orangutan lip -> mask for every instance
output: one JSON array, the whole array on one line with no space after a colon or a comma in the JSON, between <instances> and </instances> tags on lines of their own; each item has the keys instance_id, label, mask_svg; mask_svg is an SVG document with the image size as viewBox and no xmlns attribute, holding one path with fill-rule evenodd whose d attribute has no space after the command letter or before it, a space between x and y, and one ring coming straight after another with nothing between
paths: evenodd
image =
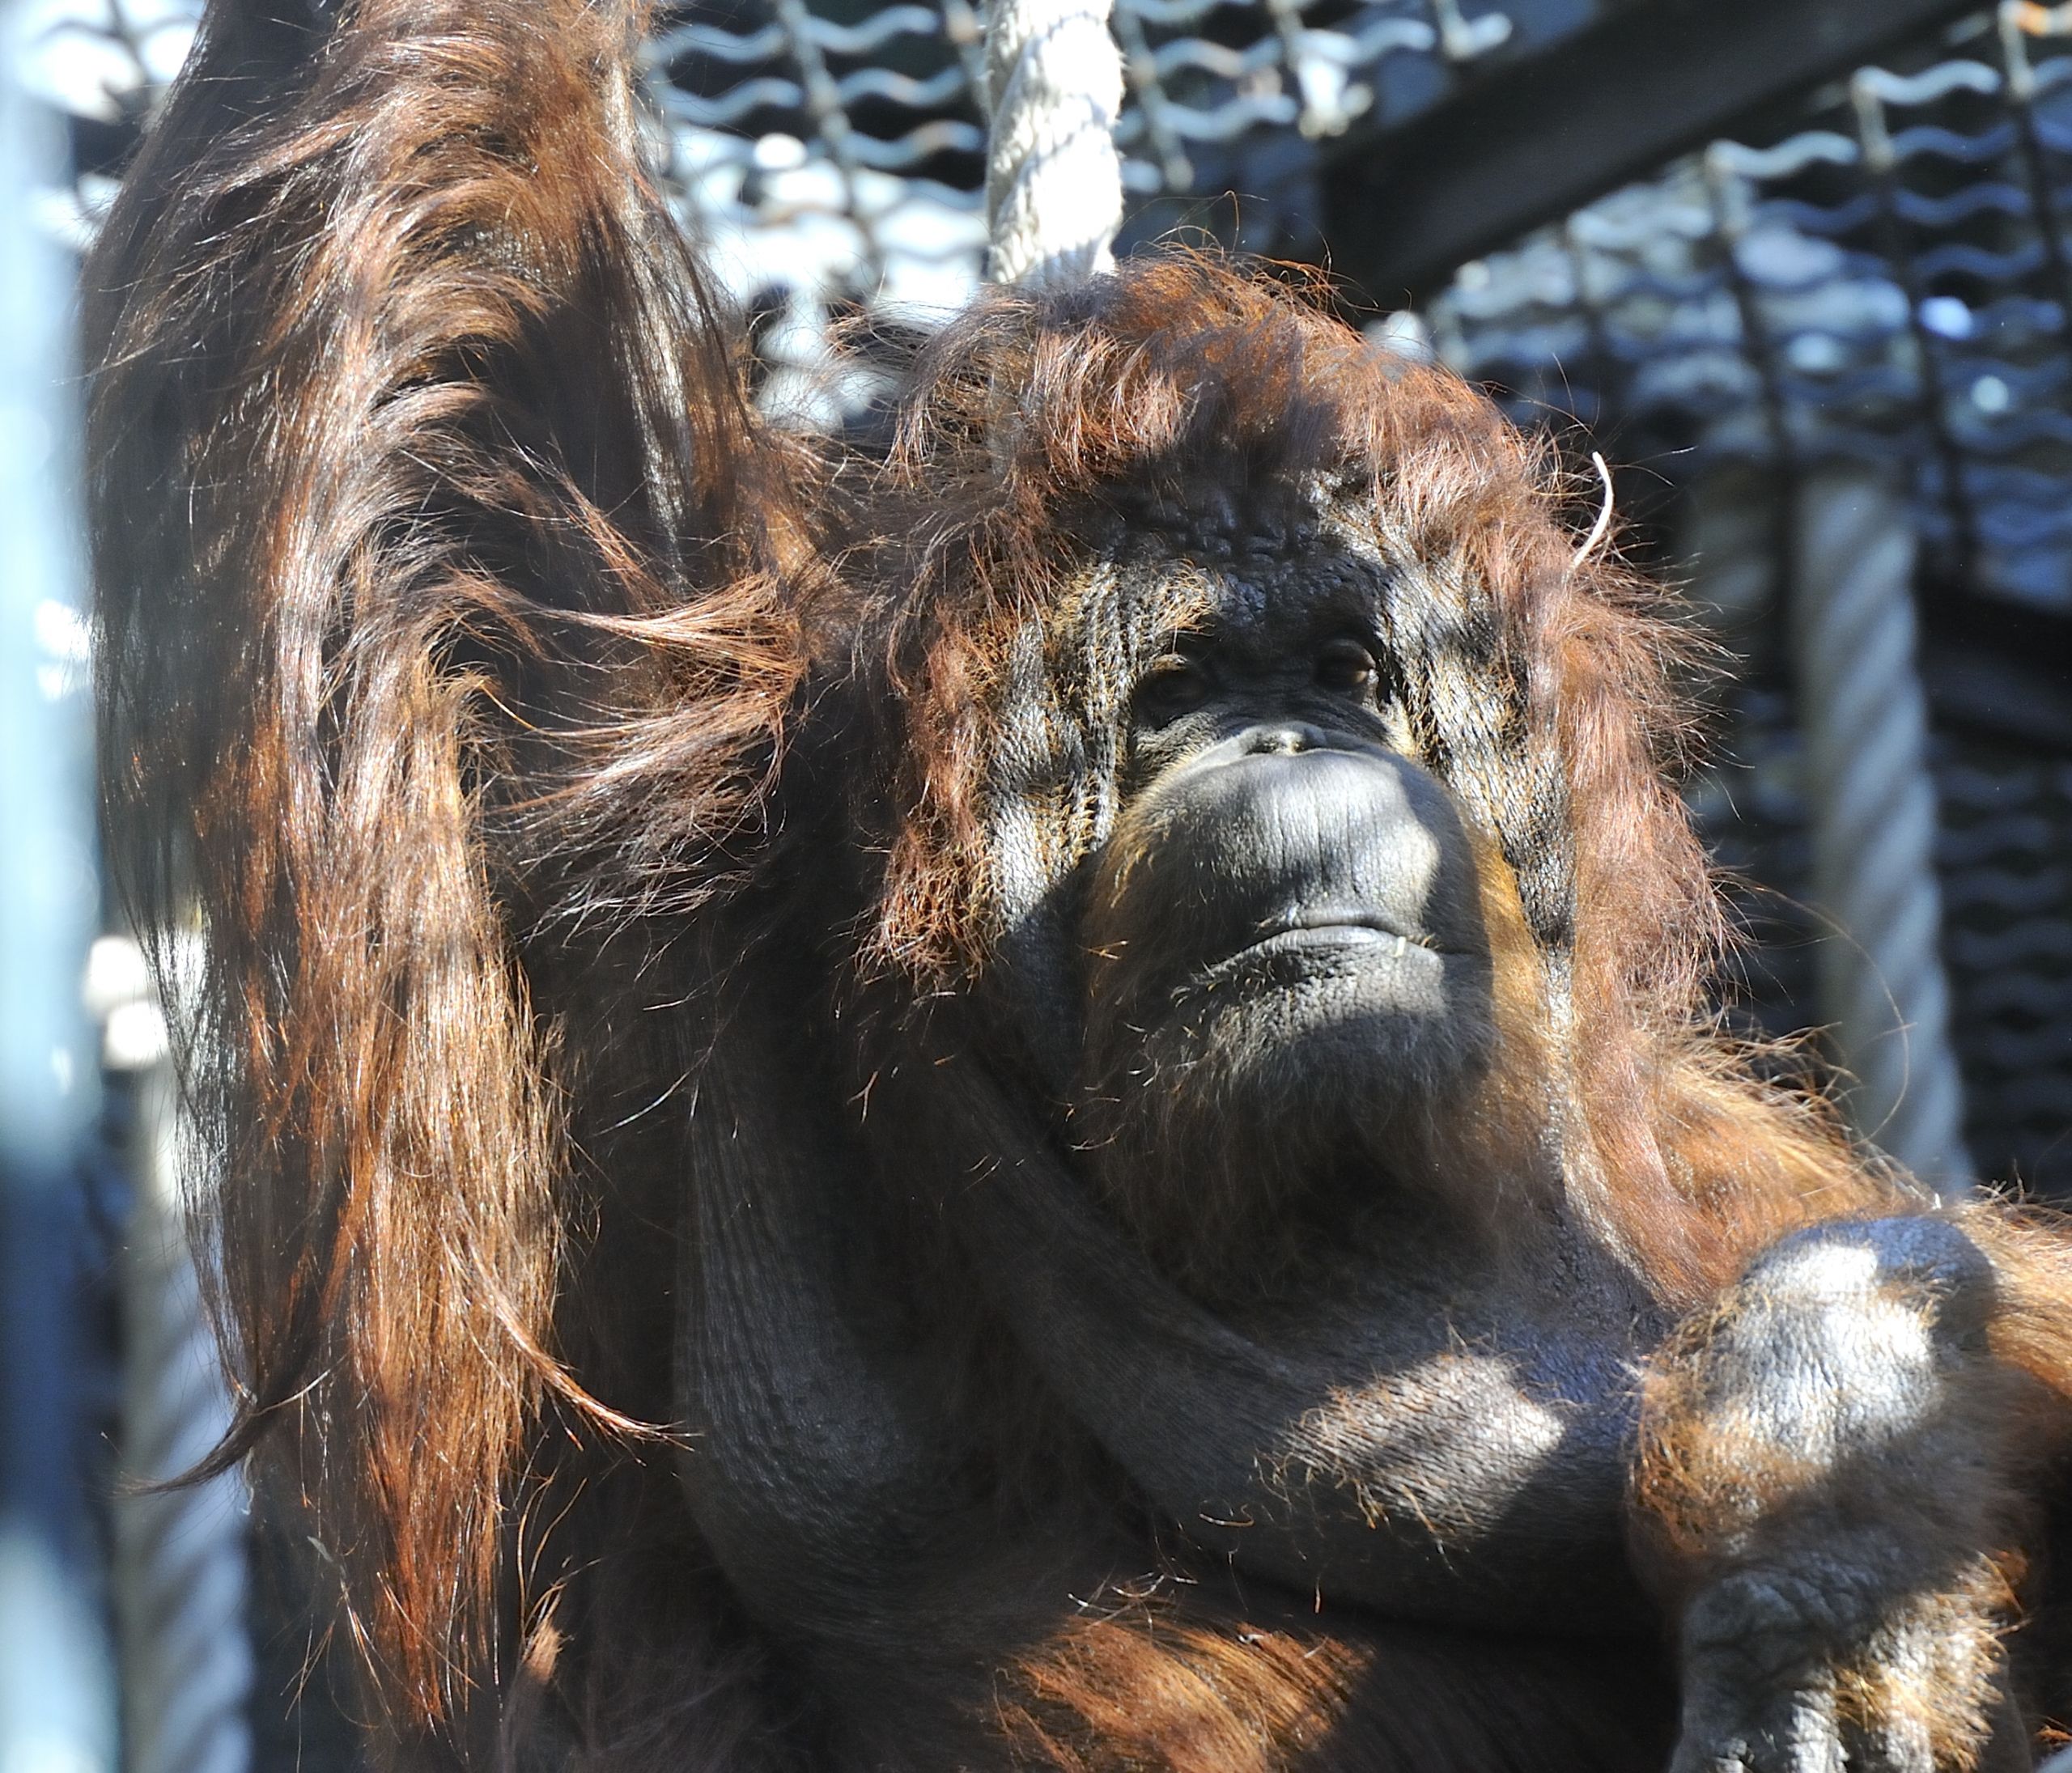
<instances>
[{"instance_id":1,"label":"orangutan lip","mask_svg":"<svg viewBox=\"0 0 2072 1773\"><path fill-rule=\"evenodd\" d=\"M1397 929L1375 915L1357 910L1320 907L1286 912L1262 923L1257 935L1217 963L1218 969L1255 956L1314 946L1368 946L1391 953L1391 958L1403 960L1414 948L1439 956L1447 952L1428 938Z\"/></svg>"},{"instance_id":2,"label":"orangutan lip","mask_svg":"<svg viewBox=\"0 0 2072 1773\"><path fill-rule=\"evenodd\" d=\"M1348 936L1357 940L1373 939L1393 944L1398 955L1412 945L1438 952L1437 945L1425 935L1405 931L1377 914L1361 909L1322 906L1289 910L1262 923L1260 940L1269 940L1277 936L1309 934Z\"/></svg>"}]
</instances>

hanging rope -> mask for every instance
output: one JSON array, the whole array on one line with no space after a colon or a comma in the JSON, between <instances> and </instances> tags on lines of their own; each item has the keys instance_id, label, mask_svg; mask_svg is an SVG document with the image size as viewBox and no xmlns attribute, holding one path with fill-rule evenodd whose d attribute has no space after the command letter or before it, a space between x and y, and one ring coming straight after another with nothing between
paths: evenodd
<instances>
[{"instance_id":1,"label":"hanging rope","mask_svg":"<svg viewBox=\"0 0 2072 1773\"><path fill-rule=\"evenodd\" d=\"M1110 0L995 0L988 12L986 46L987 101L990 118L987 194L991 247L987 275L999 282L1044 288L1076 282L1113 269L1112 244L1123 214L1120 163L1113 138L1124 92L1121 56L1109 28Z\"/></svg>"},{"instance_id":2,"label":"hanging rope","mask_svg":"<svg viewBox=\"0 0 2072 1773\"><path fill-rule=\"evenodd\" d=\"M1813 840L1815 897L1840 927L1820 945L1820 1015L1833 1029L1841 1063L1857 1081L1849 1102L1861 1128L1922 1178L1946 1190L1965 1187L1972 1170L1962 1140L1961 1084L1949 1037L1949 992L1940 954L1941 907L1934 861L1936 803L1926 761L1927 714L1916 664L1913 528L1902 498L1873 474L1838 469L1815 476L1800 496L1792 621Z\"/></svg>"}]
</instances>

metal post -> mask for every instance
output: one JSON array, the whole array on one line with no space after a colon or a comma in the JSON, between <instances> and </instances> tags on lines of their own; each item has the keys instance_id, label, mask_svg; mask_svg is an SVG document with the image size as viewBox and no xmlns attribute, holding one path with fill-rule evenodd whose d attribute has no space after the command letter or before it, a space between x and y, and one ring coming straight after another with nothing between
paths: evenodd
<instances>
[{"instance_id":1,"label":"metal post","mask_svg":"<svg viewBox=\"0 0 2072 1773\"><path fill-rule=\"evenodd\" d=\"M108 1773L116 1747L99 1593L82 1540L74 1287L80 1153L94 1124L96 1071L79 996L84 960L99 910L91 817L90 730L80 655L79 596L70 280L62 254L34 224L35 193L64 186L65 153L57 121L17 83L28 45L26 0L0 0L0 1768L9 1773Z\"/></svg>"},{"instance_id":2,"label":"metal post","mask_svg":"<svg viewBox=\"0 0 2072 1773\"><path fill-rule=\"evenodd\" d=\"M104 936L95 944L88 971L90 1001L107 1017L103 1060L110 1071L130 1073L138 1112L130 1167L136 1183L123 1275L126 1342L120 1469L127 1489L115 1501L115 1615L121 1669L125 1773L246 1773L252 1758L251 1702L256 1670L246 1618L248 1494L239 1470L168 1489L212 1452L231 1423L232 1406L182 1219L179 1173L185 1132L163 1022L138 945L125 936Z\"/></svg>"}]
</instances>

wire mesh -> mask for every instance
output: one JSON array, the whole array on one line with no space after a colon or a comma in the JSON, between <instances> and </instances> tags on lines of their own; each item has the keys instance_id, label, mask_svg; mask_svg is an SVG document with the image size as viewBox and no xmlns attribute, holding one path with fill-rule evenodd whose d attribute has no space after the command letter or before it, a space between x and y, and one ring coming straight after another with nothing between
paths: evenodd
<instances>
[{"instance_id":1,"label":"wire mesh","mask_svg":"<svg viewBox=\"0 0 2072 1773\"><path fill-rule=\"evenodd\" d=\"M1526 409L1548 405L1596 426L1616 425L1628 449L1675 456L1685 477L1722 457L1783 462L1838 454L1887 464L1909 477L1936 574L2052 609L2072 611L2072 416L2067 414L2066 318L2072 291L2062 210L2072 164L2072 19L2015 5L1972 19L1894 68L1868 68L1815 95L1791 134L1752 145L1725 140L1501 253L1463 267L1430 312L1437 348L1463 372L1505 384Z\"/></svg>"},{"instance_id":2,"label":"wire mesh","mask_svg":"<svg viewBox=\"0 0 2072 1773\"><path fill-rule=\"evenodd\" d=\"M758 343L772 372L768 398L824 421L830 399L824 341L830 315L864 302L920 318L962 303L978 280L983 257L981 20L967 0L860 8L834 0L813 13L799 0L750 0L732 7L683 9L667 14L647 53L660 155L687 224L704 242L724 283L762 322ZM1128 97L1118 133L1131 211L1123 245L1187 222L1221 221L1223 234L1255 250L1307 247L1312 185L1327 144L1360 120L1415 116L1517 34L1509 14L1485 9L1471 17L1454 0L1120 0L1114 20L1125 54ZM1229 190L1246 194L1227 214L1213 213L1201 200ZM1559 6L1571 28L1599 7Z\"/></svg>"},{"instance_id":3,"label":"wire mesh","mask_svg":"<svg viewBox=\"0 0 2072 1773\"><path fill-rule=\"evenodd\" d=\"M2063 1193L2072 1182L2071 805L2061 754L2072 583L2072 297L2065 217L2072 165L2072 12L2015 4L1985 14L1812 95L1789 129L1751 142L1722 141L1458 273L1427 312L1435 350L1465 374L1497 384L1522 418L1572 414L1633 462L1687 486L1752 470L1778 510L1807 464L1839 457L1877 464L1905 481L1926 551L1930 685L1955 691L1951 624L1993 626L1995 606L2049 618L2008 630L2029 659L1989 652L1967 694L1943 696L1937 753L1947 931L1971 1143L1987 1173ZM1803 1020L1811 999L1803 952L1818 924L1795 901L1807 883L1796 742L1781 664L1754 645L1753 681L1730 699L1727 769L1700 804L1729 861L1780 894L1759 906L1751 995L1765 1022L1781 1027ZM2025 661L2041 670L2041 702L2019 694Z\"/></svg>"},{"instance_id":4,"label":"wire mesh","mask_svg":"<svg viewBox=\"0 0 2072 1773\"><path fill-rule=\"evenodd\" d=\"M962 302L979 279L984 250L979 15L969 0L725 0L661 10L644 56L656 166L725 289L754 316L771 405L823 422L860 392L831 371L824 343L830 317L868 304L921 320ZM1313 182L1331 144L1352 127L1407 121L1472 77L1488 56L1577 29L1616 0L1514 0L1509 11L1465 0L1121 0L1115 17L1127 68L1128 98L1118 134L1132 210L1125 244L1194 220L1248 249L1300 251L1314 244ZM200 8L191 0L45 0L44 83L72 114L83 175L72 213L56 223L83 239L155 97L176 68ZM1208 204L1226 192L1241 193L1234 206Z\"/></svg>"}]
</instances>

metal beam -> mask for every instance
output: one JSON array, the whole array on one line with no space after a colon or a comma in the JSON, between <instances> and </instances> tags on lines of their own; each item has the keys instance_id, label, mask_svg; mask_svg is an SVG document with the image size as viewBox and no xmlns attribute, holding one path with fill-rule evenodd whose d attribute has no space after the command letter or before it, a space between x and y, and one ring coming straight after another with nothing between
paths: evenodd
<instances>
[{"instance_id":1,"label":"metal beam","mask_svg":"<svg viewBox=\"0 0 2072 1773\"><path fill-rule=\"evenodd\" d=\"M1901 41L1981 8L1975 0L1646 0L1479 80L1403 129L1339 143L1324 179L1323 235L1332 245L1332 268L1361 295L1394 308L1426 296L1460 265L1729 131L1752 112L1872 60Z\"/></svg>"}]
</instances>

